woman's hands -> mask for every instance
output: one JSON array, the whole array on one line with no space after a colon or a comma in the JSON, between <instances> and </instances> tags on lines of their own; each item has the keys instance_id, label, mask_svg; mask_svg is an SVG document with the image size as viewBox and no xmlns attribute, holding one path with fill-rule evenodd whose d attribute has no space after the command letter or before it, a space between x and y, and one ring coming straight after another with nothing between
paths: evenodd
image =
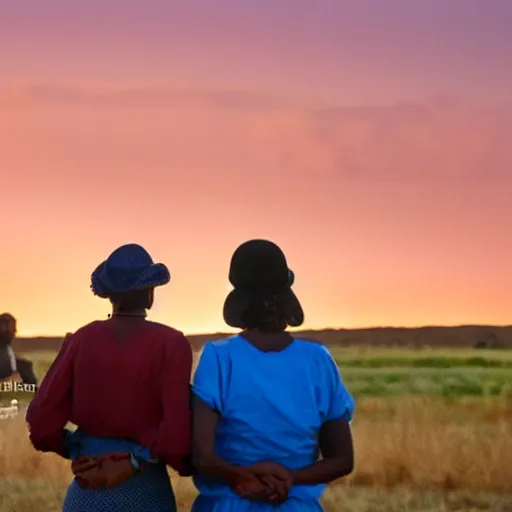
<instances>
[{"instance_id":1,"label":"woman's hands","mask_svg":"<svg viewBox=\"0 0 512 512\"><path fill-rule=\"evenodd\" d=\"M291 472L279 464L272 462L261 462L245 468L240 468L237 478L238 482L233 485L233 491L242 497L249 499L268 502L276 504L281 503L287 500L289 492L293 484L293 478Z\"/></svg>"},{"instance_id":2,"label":"woman's hands","mask_svg":"<svg viewBox=\"0 0 512 512\"><path fill-rule=\"evenodd\" d=\"M129 454L108 454L110 455L87 457L79 457L73 461L71 467L76 480L80 487L89 489L96 488L110 488L115 486L133 476L137 471L135 467L131 463ZM144 466L141 466L140 470L144 470Z\"/></svg>"},{"instance_id":3,"label":"woman's hands","mask_svg":"<svg viewBox=\"0 0 512 512\"><path fill-rule=\"evenodd\" d=\"M268 501L271 493L266 484L256 476L256 475L246 468L237 468L232 486L232 490L237 494L242 497L249 499Z\"/></svg>"}]
</instances>

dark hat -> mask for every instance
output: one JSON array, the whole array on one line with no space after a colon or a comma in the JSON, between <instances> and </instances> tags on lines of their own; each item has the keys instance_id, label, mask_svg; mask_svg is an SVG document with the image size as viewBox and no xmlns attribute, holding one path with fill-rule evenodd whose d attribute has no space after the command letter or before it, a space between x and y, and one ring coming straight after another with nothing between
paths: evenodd
<instances>
[{"instance_id":1,"label":"dark hat","mask_svg":"<svg viewBox=\"0 0 512 512\"><path fill-rule=\"evenodd\" d=\"M268 294L278 296L280 303L284 306L287 325L294 327L300 326L304 320L304 314L300 303L291 288L294 282L294 274L288 267L284 252L275 244L266 240L251 240L238 247L232 256L229 274L229 280L234 288L226 299L223 313L225 322L232 327L245 328L243 324L243 316L250 307L255 297Z\"/></svg>"},{"instance_id":2,"label":"dark hat","mask_svg":"<svg viewBox=\"0 0 512 512\"><path fill-rule=\"evenodd\" d=\"M148 252L138 244L128 244L118 248L103 262L96 268L91 277L91 288L95 295L106 299L114 294L126 293L137 290L148 289L167 284L170 280L170 274L168 269L164 264L154 263Z\"/></svg>"}]
</instances>

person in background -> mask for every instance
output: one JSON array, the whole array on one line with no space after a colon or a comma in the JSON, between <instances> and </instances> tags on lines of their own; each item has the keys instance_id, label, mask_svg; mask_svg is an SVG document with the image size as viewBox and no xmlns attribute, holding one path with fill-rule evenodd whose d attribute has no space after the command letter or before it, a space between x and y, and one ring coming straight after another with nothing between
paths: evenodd
<instances>
[{"instance_id":1,"label":"person in background","mask_svg":"<svg viewBox=\"0 0 512 512\"><path fill-rule=\"evenodd\" d=\"M280 248L271 242L263 240L252 240L241 245L232 256L229 277L234 289L227 298L224 307L224 319L229 326L241 329L240 333L226 339L205 344L193 381L193 460L198 472L193 478L199 494L192 508L192 512L322 511L319 501L327 483L351 473L353 469L353 450L350 423L354 409L354 401L342 382L336 363L323 345L306 340L294 339L286 330L288 326L296 327L304 323L303 309L291 288L295 278Z\"/></svg>"},{"instance_id":2,"label":"person in background","mask_svg":"<svg viewBox=\"0 0 512 512\"><path fill-rule=\"evenodd\" d=\"M9 313L4 313L0 315L0 380L19 377L23 383L37 386L38 381L33 369L33 363L25 358L17 358L12 347L12 343L17 333L17 322L14 316Z\"/></svg>"},{"instance_id":3,"label":"person in background","mask_svg":"<svg viewBox=\"0 0 512 512\"><path fill-rule=\"evenodd\" d=\"M117 512L133 510L140 512L176 512L176 503L166 466L170 466L183 475L191 475L190 456L190 380L192 364L192 349L182 333L167 326L146 320L146 314L153 304L155 287L167 284L171 279L166 265L154 262L145 249L133 243L117 248L92 274L91 287L95 295L111 300L113 311L107 320L94 321L67 337L28 409L26 417L33 446L41 452L54 452L73 461L72 468L75 478L68 489L63 508L63 512ZM73 433L65 428L68 421L79 427Z\"/></svg>"},{"instance_id":4,"label":"person in background","mask_svg":"<svg viewBox=\"0 0 512 512\"><path fill-rule=\"evenodd\" d=\"M11 377L17 373L16 358L11 344L14 337L12 323L11 319L12 315L5 313L0 316L0 379L6 379Z\"/></svg>"}]
</instances>

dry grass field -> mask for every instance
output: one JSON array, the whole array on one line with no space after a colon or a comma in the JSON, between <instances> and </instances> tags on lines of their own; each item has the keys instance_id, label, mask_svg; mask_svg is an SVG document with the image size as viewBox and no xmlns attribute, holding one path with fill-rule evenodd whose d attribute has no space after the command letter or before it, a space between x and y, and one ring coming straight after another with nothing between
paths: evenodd
<instances>
[{"instance_id":1,"label":"dry grass field","mask_svg":"<svg viewBox=\"0 0 512 512\"><path fill-rule=\"evenodd\" d=\"M325 511L368 512L436 512L461 511L512 512L512 351L480 351L445 349L410 350L402 349L361 349L331 348L346 383L356 396L358 406L353 425L357 460L355 473L347 479L329 486L324 499ZM25 423L21 414L17 419L0 422L0 512L55 512L59 510L70 476L69 463L56 456L36 453L28 443ZM183 511L188 510L196 494L190 479L173 478L179 505ZM37 373L43 374L55 354L40 353L29 356L35 361Z\"/></svg>"}]
</instances>

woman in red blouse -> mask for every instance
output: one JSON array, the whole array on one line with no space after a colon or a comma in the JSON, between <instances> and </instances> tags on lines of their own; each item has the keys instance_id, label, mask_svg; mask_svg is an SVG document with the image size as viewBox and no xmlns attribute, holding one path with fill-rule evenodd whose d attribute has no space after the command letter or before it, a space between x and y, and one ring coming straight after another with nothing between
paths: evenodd
<instances>
[{"instance_id":1,"label":"woman in red blouse","mask_svg":"<svg viewBox=\"0 0 512 512\"><path fill-rule=\"evenodd\" d=\"M182 333L169 327L146 320L146 311L152 307L154 288L170 282L169 270L162 264L155 264L145 249L138 245L130 244L119 248L93 272L91 287L96 296L110 299L114 309L109 319L90 323L66 338L57 357L46 375L28 409L26 418L30 431L30 439L36 450L56 453L71 460L75 478L69 487L62 512L112 512L134 510L141 512L176 512L176 505L166 466L170 466L183 475L190 475L190 406L189 389L192 361L191 347ZM69 421L78 427L73 433L65 427Z\"/></svg>"}]
</instances>

